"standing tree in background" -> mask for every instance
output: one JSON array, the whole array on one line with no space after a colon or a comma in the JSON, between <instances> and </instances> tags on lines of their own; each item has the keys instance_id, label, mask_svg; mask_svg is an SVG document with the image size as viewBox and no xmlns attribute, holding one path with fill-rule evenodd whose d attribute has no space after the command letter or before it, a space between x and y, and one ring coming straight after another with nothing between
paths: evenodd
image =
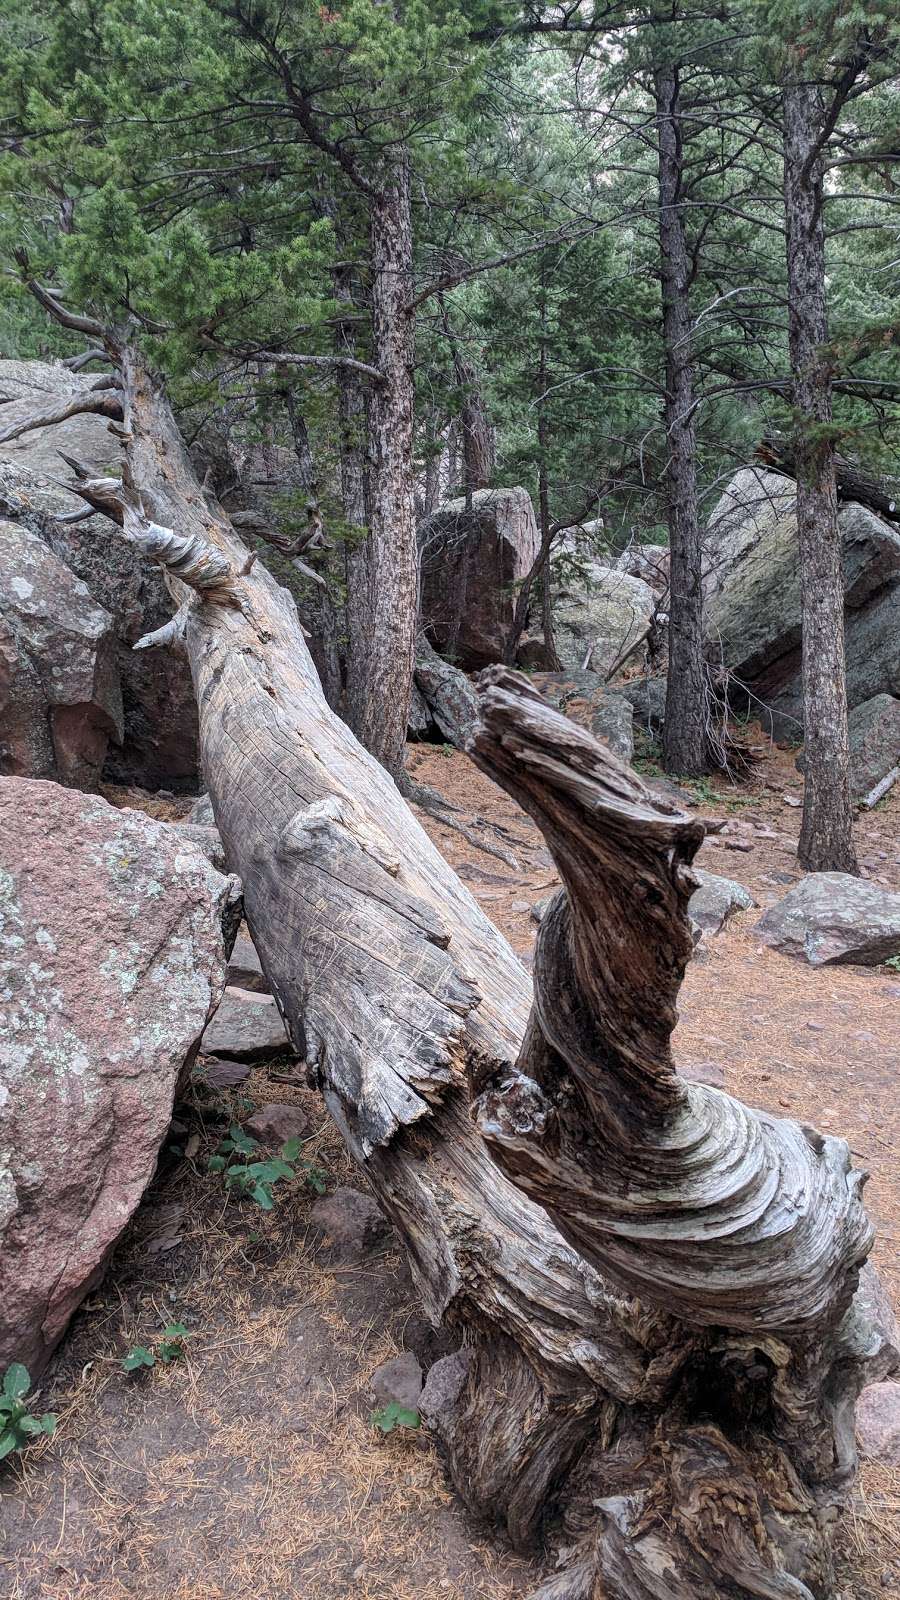
<instances>
[{"instance_id":1,"label":"standing tree in background","mask_svg":"<svg viewBox=\"0 0 900 1600\"><path fill-rule=\"evenodd\" d=\"M663 407L667 461L667 502L670 556L669 661L663 743L665 770L684 776L699 776L709 765L701 574L701 542L698 503L693 365L693 329L690 304L690 287L693 275L686 238L683 208L685 126L681 114L681 71L677 59L654 65L653 78L658 143L659 243L665 383Z\"/></svg>"},{"instance_id":2,"label":"standing tree in background","mask_svg":"<svg viewBox=\"0 0 900 1600\"><path fill-rule=\"evenodd\" d=\"M802 604L802 658L805 743L804 807L799 850L800 863L811 871L857 871L852 835L852 812L844 637L844 597L841 535L839 527L826 300L825 228L823 197L824 100L818 82L807 80L799 50L787 68L783 97L784 135L784 184L789 298L789 351L794 380L795 431L794 442Z\"/></svg>"}]
</instances>

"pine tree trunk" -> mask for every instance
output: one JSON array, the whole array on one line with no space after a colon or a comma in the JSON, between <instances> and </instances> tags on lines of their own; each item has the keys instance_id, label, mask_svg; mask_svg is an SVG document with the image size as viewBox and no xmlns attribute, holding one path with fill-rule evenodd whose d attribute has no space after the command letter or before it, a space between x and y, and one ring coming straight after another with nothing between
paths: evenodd
<instances>
[{"instance_id":1,"label":"pine tree trunk","mask_svg":"<svg viewBox=\"0 0 900 1600\"><path fill-rule=\"evenodd\" d=\"M831 399L831 376L828 362L822 160L815 147L823 116L820 91L815 84L787 82L784 88L784 176L789 306L789 342L797 426L794 448L802 604L802 652L805 742L804 808L799 848L800 863L810 871L858 871L853 841L844 638L844 598Z\"/></svg>"},{"instance_id":2,"label":"pine tree trunk","mask_svg":"<svg viewBox=\"0 0 900 1600\"><path fill-rule=\"evenodd\" d=\"M368 750L395 776L402 772L414 665L417 612L417 563L413 471L413 315L407 308L412 296L412 246L409 161L400 156L371 204L372 321L374 361L383 377L373 388L369 404L370 532L353 563L353 596L348 609L352 643L348 658L348 700L354 731Z\"/></svg>"},{"instance_id":3,"label":"pine tree trunk","mask_svg":"<svg viewBox=\"0 0 900 1600\"><path fill-rule=\"evenodd\" d=\"M681 209L683 161L679 74L677 67L661 66L654 73L659 160L659 233L661 268L663 333L666 368L664 413L667 466L667 502L670 554L669 667L663 742L663 763L667 772L696 777L707 769L707 717L703 646L703 614L701 580L701 550L696 476L691 319L689 301L690 268Z\"/></svg>"},{"instance_id":4,"label":"pine tree trunk","mask_svg":"<svg viewBox=\"0 0 900 1600\"><path fill-rule=\"evenodd\" d=\"M133 351L118 348L129 474L118 498L104 478L78 492L125 521L130 537L169 562L198 699L203 766L230 867L242 876L248 924L287 1027L348 1146L393 1221L428 1316L457 1331L462 1349L443 1371L442 1398L427 1414L460 1492L477 1512L503 1521L517 1546L534 1542L549 1511L563 1513L566 1553L542 1600L827 1600L833 1591L831 1543L854 1478L853 1408L859 1385L887 1375L896 1356L870 1287L856 1288L872 1237L845 1142L748 1109L719 1091L679 1079L669 1051L677 994L692 945L687 911L702 823L657 799L590 734L556 712L522 678L495 667L481 683L473 759L533 815L565 883L541 925L533 982L404 805L393 781L326 705L289 597L245 551L221 511L201 494L164 399Z\"/></svg>"}]
</instances>

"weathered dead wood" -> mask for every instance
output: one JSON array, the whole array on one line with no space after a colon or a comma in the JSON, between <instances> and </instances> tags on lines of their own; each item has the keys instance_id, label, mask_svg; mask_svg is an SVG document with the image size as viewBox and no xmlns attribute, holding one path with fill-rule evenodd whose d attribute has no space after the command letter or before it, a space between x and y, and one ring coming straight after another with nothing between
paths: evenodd
<instances>
[{"instance_id":1,"label":"weathered dead wood","mask_svg":"<svg viewBox=\"0 0 900 1600\"><path fill-rule=\"evenodd\" d=\"M230 866L242 876L249 927L289 1030L346 1141L398 1229L427 1315L457 1327L471 1359L457 1395L434 1421L460 1492L478 1510L503 1519L517 1543L533 1540L554 1504L564 1510L568 1550L548 1597L822 1600L831 1593L830 1539L854 1471L853 1406L858 1385L889 1370L890 1338L854 1284L870 1238L844 1144L753 1113L717 1092L680 1083L668 1053L675 998L690 946L685 909L698 825L649 796L630 773L511 675L484 688L476 757L536 814L567 886L540 945L534 1015L529 977L419 827L391 780L326 706L290 597L247 554L223 513L200 491L162 393L132 349L119 349L130 473L148 517L175 536L216 549L228 569L232 600L192 595L169 569L176 600L191 599L183 630L198 697L203 766ZM478 1116L496 1163L469 1116L470 1082Z\"/></svg>"},{"instance_id":2,"label":"weathered dead wood","mask_svg":"<svg viewBox=\"0 0 900 1600\"><path fill-rule=\"evenodd\" d=\"M41 428L54 426L74 416L84 414L97 414L118 421L122 420L122 408L119 394L102 380L105 387L95 390L81 391L63 399L56 399L36 408L33 412L4 428L0 427L0 444L11 442L24 434ZM9 402L9 397L3 397L0 401L0 406Z\"/></svg>"}]
</instances>

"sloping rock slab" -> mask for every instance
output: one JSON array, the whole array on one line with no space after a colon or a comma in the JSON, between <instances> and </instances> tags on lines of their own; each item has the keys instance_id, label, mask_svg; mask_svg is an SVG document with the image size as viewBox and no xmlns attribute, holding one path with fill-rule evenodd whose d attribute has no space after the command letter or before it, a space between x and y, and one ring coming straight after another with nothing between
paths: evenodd
<instances>
[{"instance_id":1,"label":"sloping rock slab","mask_svg":"<svg viewBox=\"0 0 900 1600\"><path fill-rule=\"evenodd\" d=\"M540 672L533 674L531 681L544 697L581 725L586 727L624 762L630 763L633 755L633 712L630 702L622 695L609 692L598 674L589 670L574 670L560 673Z\"/></svg>"},{"instance_id":2,"label":"sloping rock slab","mask_svg":"<svg viewBox=\"0 0 900 1600\"><path fill-rule=\"evenodd\" d=\"M34 779L0 779L0 835L4 840L0 888L0 1368L19 1360L35 1375L41 1370L78 1304L100 1278L109 1252L140 1201L170 1122L176 1086L188 1069L224 983L226 942L234 928L236 880L218 874L193 844L137 811L113 809L105 800Z\"/></svg>"},{"instance_id":3,"label":"sloping rock slab","mask_svg":"<svg viewBox=\"0 0 900 1600\"><path fill-rule=\"evenodd\" d=\"M783 899L767 911L757 925L757 931L765 943L790 955L804 958L813 965L841 963L875 966L900 953L900 895L844 873L816 873L807 875Z\"/></svg>"},{"instance_id":4,"label":"sloping rock slab","mask_svg":"<svg viewBox=\"0 0 900 1600\"><path fill-rule=\"evenodd\" d=\"M736 881L692 867L693 874L699 881L700 886L691 896L689 902L689 915L700 934L717 935L736 912L753 908L757 903L750 891Z\"/></svg>"},{"instance_id":5,"label":"sloping rock slab","mask_svg":"<svg viewBox=\"0 0 900 1600\"><path fill-rule=\"evenodd\" d=\"M240 1061L255 1061L294 1053L274 999L270 996L228 987L215 1015L203 1036L202 1049L205 1054L226 1057Z\"/></svg>"}]
</instances>

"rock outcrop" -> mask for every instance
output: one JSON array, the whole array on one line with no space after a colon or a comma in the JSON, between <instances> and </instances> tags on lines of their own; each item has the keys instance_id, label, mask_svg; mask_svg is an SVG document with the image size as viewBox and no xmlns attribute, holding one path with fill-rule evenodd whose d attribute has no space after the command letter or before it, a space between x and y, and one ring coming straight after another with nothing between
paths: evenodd
<instances>
[{"instance_id":1,"label":"rock outcrop","mask_svg":"<svg viewBox=\"0 0 900 1600\"><path fill-rule=\"evenodd\" d=\"M771 712L773 730L778 737L800 736L803 719L801 668L801 610L799 556L793 480L752 467L735 475L711 517L705 544L704 575L706 643L711 658L729 671L756 699ZM860 505L843 504L839 516L843 545L848 701L851 709L880 693L900 694L900 532Z\"/></svg>"},{"instance_id":2,"label":"rock outcrop","mask_svg":"<svg viewBox=\"0 0 900 1600\"><path fill-rule=\"evenodd\" d=\"M539 539L532 502L525 488L474 491L470 511L464 497L447 503L419 526L422 595L421 606L424 629L433 646L465 671L477 670L501 660L513 619L517 586L528 573L538 555Z\"/></svg>"},{"instance_id":3,"label":"rock outcrop","mask_svg":"<svg viewBox=\"0 0 900 1600\"><path fill-rule=\"evenodd\" d=\"M808 874L781 900L767 910L755 929L764 942L788 954L804 958L813 965L844 963L873 966L900 955L900 895L848 874L828 872Z\"/></svg>"},{"instance_id":4,"label":"rock outcrop","mask_svg":"<svg viewBox=\"0 0 900 1600\"><path fill-rule=\"evenodd\" d=\"M0 774L53 779L74 787L95 788L111 741L122 737L123 719L112 617L94 602L86 587L37 534L19 522L0 521Z\"/></svg>"},{"instance_id":5,"label":"rock outcrop","mask_svg":"<svg viewBox=\"0 0 900 1600\"><path fill-rule=\"evenodd\" d=\"M0 885L0 1369L16 1359L38 1374L78 1305L102 1275L106 1259L149 1184L172 1113L176 1087L188 1070L225 982L226 951L238 910L238 881L218 874L198 849L162 823L52 783L0 778L0 831L5 840Z\"/></svg>"},{"instance_id":6,"label":"rock outcrop","mask_svg":"<svg viewBox=\"0 0 900 1600\"><path fill-rule=\"evenodd\" d=\"M42 538L62 564L86 585L92 600L110 616L116 640L115 653L121 687L123 724L109 750L105 774L114 781L147 787L195 788L198 768L197 712L189 670L184 656L171 648L133 653L134 641L163 624L172 615L172 604L159 570L138 554L107 519L96 515L69 525L59 519L84 508L84 503L51 480L66 474L58 452L62 451L99 473L118 464L119 447L103 416L79 415L0 445L0 508ZM41 362L0 361L0 394L14 398L0 409L0 428L6 428L51 399L77 395L97 384L97 374L75 375L62 366Z\"/></svg>"}]
</instances>

